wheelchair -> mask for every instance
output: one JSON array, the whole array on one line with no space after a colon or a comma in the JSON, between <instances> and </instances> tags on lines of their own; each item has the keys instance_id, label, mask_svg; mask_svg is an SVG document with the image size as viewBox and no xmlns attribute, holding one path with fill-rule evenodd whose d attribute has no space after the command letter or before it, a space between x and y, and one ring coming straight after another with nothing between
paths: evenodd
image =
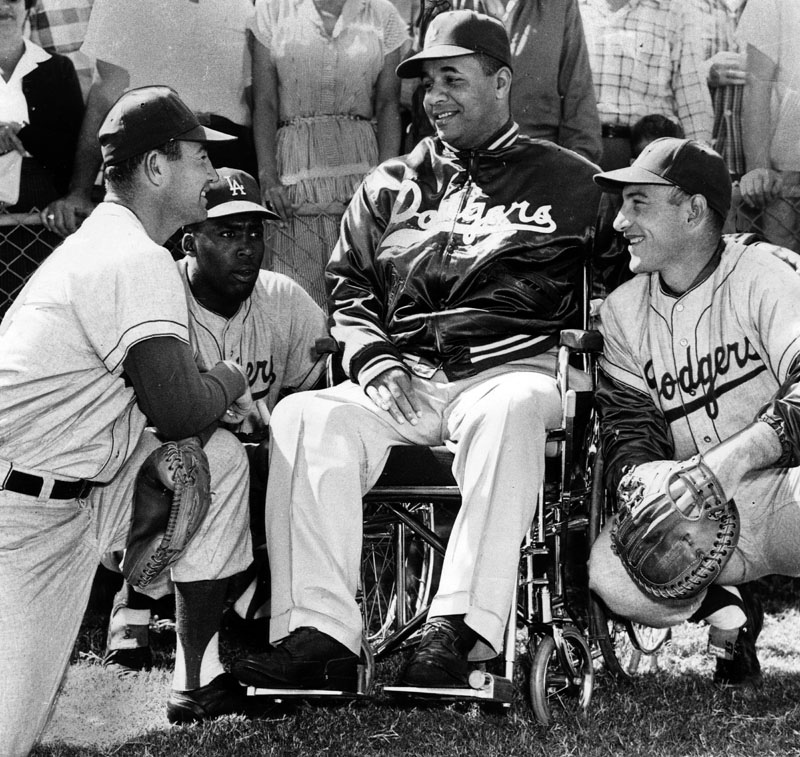
<instances>
[{"instance_id":1,"label":"wheelchair","mask_svg":"<svg viewBox=\"0 0 800 757\"><path fill-rule=\"evenodd\" d=\"M526 676L529 699L538 722L550 724L556 707L579 713L589 710L597 671L603 670L618 680L636 676L669 637L667 632L612 618L588 589L587 561L590 547L612 510L602 486L602 459L598 447L598 425L593 400L596 372L594 357L603 346L599 332L566 329L561 335L556 378L563 398L561 426L548 432L545 479L538 495L535 517L520 550L516 606L510 611L501 658L472 669L467 689L428 689L383 685L383 692L392 697L475 701L506 709L511 706L515 684ZM445 448L395 447L380 478L364 499L364 529L359 600L362 608L367 666L411 649L418 642L437 583L448 534L461 499L450 469L453 457ZM569 386L569 366L577 362L590 378L590 389L577 391ZM364 680L374 682L374 670Z\"/></svg>"},{"instance_id":2,"label":"wheelchair","mask_svg":"<svg viewBox=\"0 0 800 757\"><path fill-rule=\"evenodd\" d=\"M599 332L569 328L561 332L556 374L562 400L561 424L547 433L545 478L538 494L534 519L520 548L516 601L509 614L502 651L498 658L474 666L466 688L426 689L383 684L382 692L392 698L475 702L506 710L511 707L517 682L526 679L529 700L538 721L549 725L557 708L578 714L589 710L598 671L623 680L639 674L668 638L668 631L651 629L609 616L601 604L589 591L587 564L590 547L613 509L602 485L602 457L598 448L598 422L593 401L597 356L603 344ZM248 689L248 695L279 699L369 699L377 689L376 665L417 645L436 589L449 532L462 499L451 471L453 455L444 448L401 446L393 448L378 482L364 497L363 542L358 597L364 623L358 692ZM588 377L587 388L578 390L569 386L570 367L581 369ZM341 379L335 359L329 362L329 385ZM318 342L317 352L336 352L336 344L329 339Z\"/></svg>"}]
</instances>

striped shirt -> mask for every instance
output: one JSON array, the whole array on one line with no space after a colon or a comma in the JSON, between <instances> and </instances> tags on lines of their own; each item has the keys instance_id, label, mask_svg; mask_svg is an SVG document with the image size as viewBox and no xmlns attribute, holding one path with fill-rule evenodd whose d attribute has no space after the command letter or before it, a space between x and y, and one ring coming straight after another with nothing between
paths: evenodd
<instances>
[{"instance_id":1,"label":"striped shirt","mask_svg":"<svg viewBox=\"0 0 800 757\"><path fill-rule=\"evenodd\" d=\"M703 57L699 37L682 0L631 0L615 12L610 9L606 0L579 0L601 121L605 124L630 126L645 115L658 114L680 122L687 137L711 144L713 116L710 94L702 72Z\"/></svg>"}]
</instances>

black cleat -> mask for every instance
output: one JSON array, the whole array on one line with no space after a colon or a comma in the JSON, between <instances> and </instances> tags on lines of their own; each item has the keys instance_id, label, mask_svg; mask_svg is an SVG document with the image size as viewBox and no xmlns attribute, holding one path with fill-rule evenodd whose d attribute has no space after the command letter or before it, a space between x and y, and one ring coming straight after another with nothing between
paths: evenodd
<instances>
[{"instance_id":1,"label":"black cleat","mask_svg":"<svg viewBox=\"0 0 800 757\"><path fill-rule=\"evenodd\" d=\"M152 656L150 646L125 649L114 649L106 650L102 661L102 665L120 677L126 677L152 668Z\"/></svg>"},{"instance_id":2,"label":"black cleat","mask_svg":"<svg viewBox=\"0 0 800 757\"><path fill-rule=\"evenodd\" d=\"M469 686L468 679L469 675L468 654L477 639L477 634L465 624L462 616L444 616L433 618L426 624L420 644L402 671L398 681L399 686L426 688L465 688Z\"/></svg>"},{"instance_id":3,"label":"black cleat","mask_svg":"<svg viewBox=\"0 0 800 757\"><path fill-rule=\"evenodd\" d=\"M747 584L739 586L747 622L739 630L734 647L733 659L729 660L718 658L714 678L714 683L724 687L745 688L749 687L756 688L762 685L761 669L756 650L756 642L763 626L763 608L759 598Z\"/></svg>"},{"instance_id":4,"label":"black cleat","mask_svg":"<svg viewBox=\"0 0 800 757\"><path fill-rule=\"evenodd\" d=\"M239 680L251 686L268 689L313 689L358 692L358 666L359 658L346 647L328 635L310 627L301 627L292 632L270 651L238 660L233 666L233 672Z\"/></svg>"}]
</instances>

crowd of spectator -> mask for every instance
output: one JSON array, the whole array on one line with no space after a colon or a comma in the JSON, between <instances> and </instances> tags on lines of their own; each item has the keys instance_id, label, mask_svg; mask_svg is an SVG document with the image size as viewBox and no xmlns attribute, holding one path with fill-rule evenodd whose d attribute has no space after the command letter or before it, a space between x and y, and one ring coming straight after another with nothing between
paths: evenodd
<instances>
[{"instance_id":1,"label":"crowd of spectator","mask_svg":"<svg viewBox=\"0 0 800 757\"><path fill-rule=\"evenodd\" d=\"M60 238L74 231L102 195L97 127L112 103L126 89L156 82L174 87L205 124L238 136L236 143L211 146L213 163L244 169L259 178L263 196L281 216L284 228L273 234L270 266L297 279L321 306L327 306L323 270L338 235L338 215L325 213L325 207L346 205L364 175L381 160L406 151L431 130L421 108L421 84L400 82L393 69L418 46L430 20L445 9L473 9L501 18L511 38L514 73L511 108L523 133L569 147L608 170L627 165L635 155L634 128L642 118L665 118L687 137L711 144L723 156L746 204L764 215L759 230L770 240L800 251L799 215L792 201L800 181L800 97L797 90L797 41L786 31L797 27L799 9L791 0L495 0L143 0L0 0L0 64L4 73L0 97L0 199L11 213L40 209L45 231L27 240L19 229L6 238L21 255L4 253L5 273L0 273L0 287L10 294Z\"/></svg>"}]
</instances>

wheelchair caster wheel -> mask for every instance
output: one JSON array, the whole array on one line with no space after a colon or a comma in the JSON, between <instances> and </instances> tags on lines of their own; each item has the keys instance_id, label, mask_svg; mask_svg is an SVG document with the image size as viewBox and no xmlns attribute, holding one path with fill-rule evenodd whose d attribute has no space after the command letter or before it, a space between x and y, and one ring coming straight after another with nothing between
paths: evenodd
<instances>
[{"instance_id":1,"label":"wheelchair caster wheel","mask_svg":"<svg viewBox=\"0 0 800 757\"><path fill-rule=\"evenodd\" d=\"M532 651L532 663L529 681L529 689L533 710L540 723L547 726L551 721L553 709L557 705L567 711L582 714L586 712L590 704L594 682L594 675L591 651L585 638L574 628L564 628L558 642L554 636L542 636Z\"/></svg>"}]
</instances>

